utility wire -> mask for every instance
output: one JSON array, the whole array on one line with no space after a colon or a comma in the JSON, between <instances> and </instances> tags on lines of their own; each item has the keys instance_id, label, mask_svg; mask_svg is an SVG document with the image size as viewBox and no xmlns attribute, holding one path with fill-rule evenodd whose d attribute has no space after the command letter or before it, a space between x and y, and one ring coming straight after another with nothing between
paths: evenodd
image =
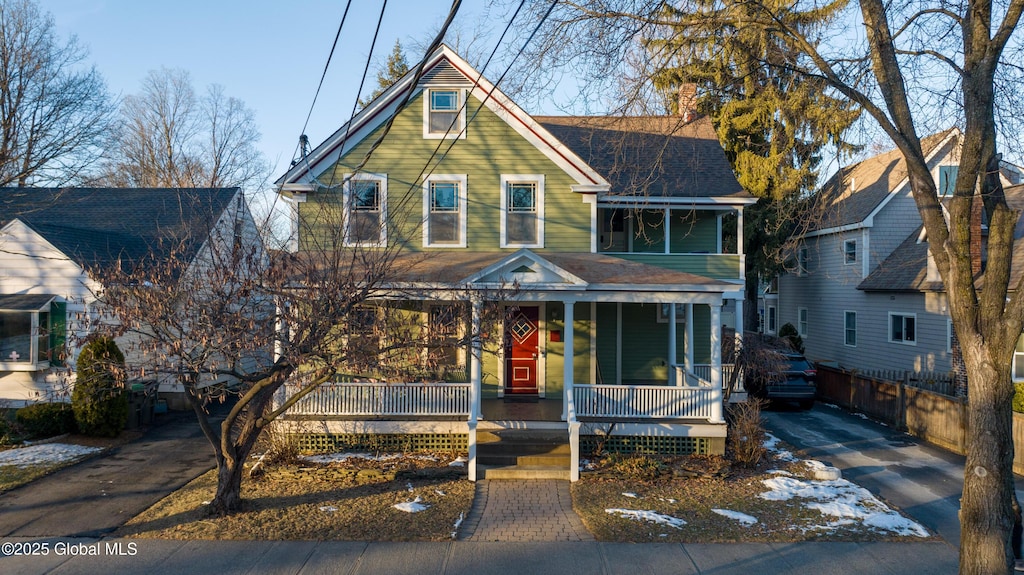
<instances>
[{"instance_id":1,"label":"utility wire","mask_svg":"<svg viewBox=\"0 0 1024 575\"><path fill-rule=\"evenodd\" d=\"M324 83L329 67L337 46L350 9L352 0L348 0L328 57L325 63L324 69L309 110L300 134L304 136L310 120L320 92Z\"/></svg>"}]
</instances>

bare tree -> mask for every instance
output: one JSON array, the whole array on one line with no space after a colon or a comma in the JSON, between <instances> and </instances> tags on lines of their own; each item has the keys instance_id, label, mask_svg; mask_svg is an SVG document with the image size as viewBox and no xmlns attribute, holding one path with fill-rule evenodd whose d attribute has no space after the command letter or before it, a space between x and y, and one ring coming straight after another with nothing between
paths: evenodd
<instances>
[{"instance_id":1,"label":"bare tree","mask_svg":"<svg viewBox=\"0 0 1024 575\"><path fill-rule=\"evenodd\" d=\"M109 98L104 81L95 68L82 68L87 53L73 37L63 44L57 37L53 17L42 13L33 0L11 0L0 3L0 186L61 185L76 181L99 157L106 144L114 107Z\"/></svg>"},{"instance_id":2,"label":"bare tree","mask_svg":"<svg viewBox=\"0 0 1024 575\"><path fill-rule=\"evenodd\" d=\"M861 1L822 26L804 30L792 24L794 12L813 13L821 5L770 1L744 2L744 21L733 21L732 0L709 3L683 2L676 16L666 19L659 2L643 0L587 0L563 5L564 11L553 20L555 29L586 22L594 39L624 30L634 32L662 27L682 35L718 24L721 29L742 24L778 39L806 56L801 62L769 63L825 82L832 89L860 106L898 148L906 162L910 187L925 227L930 253L944 283L953 324L961 346L969 382L969 436L961 514L961 574L1010 572L1013 492L1011 418L1012 379L1010 369L1013 350L1024 325L1024 279L1011 275L1014 233L1020 214L1008 206L999 181L1000 147L1019 153L1018 129L1011 129L997 140L999 126L1019 128L1021 81L1019 55L1023 49L1017 29L1024 6L1024 0L995 3L988 0L968 0L958 3ZM954 122L963 127L960 161L953 197L942 206L921 145L921 135ZM971 227L971 211L981 201L988 216L987 267L979 276L972 267L971 242L981 230ZM575 43L580 57L587 48L606 61L621 44L605 40L600 44ZM864 31L858 42L842 39L848 30ZM845 0L829 3L828 8L847 6Z\"/></svg>"},{"instance_id":3,"label":"bare tree","mask_svg":"<svg viewBox=\"0 0 1024 575\"><path fill-rule=\"evenodd\" d=\"M121 127L107 163L97 183L110 186L131 187L237 187L252 191L261 188L269 175L270 166L256 146L261 136L255 122L254 113L239 99L226 96L222 86L212 85L202 97L197 96L187 71L164 69L152 72L143 80L141 93L124 98L121 111Z\"/></svg>"}]
</instances>

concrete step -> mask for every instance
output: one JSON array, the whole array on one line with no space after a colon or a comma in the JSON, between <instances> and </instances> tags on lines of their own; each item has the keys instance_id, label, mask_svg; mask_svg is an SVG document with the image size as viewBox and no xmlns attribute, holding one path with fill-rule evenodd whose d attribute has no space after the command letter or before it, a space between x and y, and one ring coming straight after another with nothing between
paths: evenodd
<instances>
[{"instance_id":1,"label":"concrete step","mask_svg":"<svg viewBox=\"0 0 1024 575\"><path fill-rule=\"evenodd\" d=\"M540 466L564 468L566 469L570 466L571 455L567 453L565 454L546 454L526 455L506 454L478 453L478 464L488 465L507 466L521 465L522 466Z\"/></svg>"},{"instance_id":2,"label":"concrete step","mask_svg":"<svg viewBox=\"0 0 1024 575\"><path fill-rule=\"evenodd\" d=\"M546 466L524 466L520 465L510 466L478 465L478 477L483 479L528 480L553 479L570 480L570 472L567 465L563 468L553 468Z\"/></svg>"}]
</instances>

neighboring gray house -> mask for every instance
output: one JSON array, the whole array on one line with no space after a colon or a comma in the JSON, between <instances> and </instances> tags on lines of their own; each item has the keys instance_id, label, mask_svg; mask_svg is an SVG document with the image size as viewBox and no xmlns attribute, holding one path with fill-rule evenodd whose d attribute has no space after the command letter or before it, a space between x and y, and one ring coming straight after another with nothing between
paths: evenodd
<instances>
[{"instance_id":1,"label":"neighboring gray house","mask_svg":"<svg viewBox=\"0 0 1024 575\"><path fill-rule=\"evenodd\" d=\"M944 292L938 273L929 261L921 220L910 191L905 163L899 150L880 154L841 170L827 182L821 193L822 211L821 221L810 224L796 253L796 271L778 278L778 292L762 299L766 317L776 316L773 327L766 319L766 332L790 322L798 329L810 359L863 370L895 370L943 372L952 371L953 334ZM957 171L961 134L957 128L923 138L922 145L940 195L951 194ZM1019 174L1008 167L1003 173L1004 187L1019 182ZM1008 196L1016 197L1021 187L1007 189ZM767 309L777 302L777 311Z\"/></svg>"},{"instance_id":2,"label":"neighboring gray house","mask_svg":"<svg viewBox=\"0 0 1024 575\"><path fill-rule=\"evenodd\" d=\"M168 258L172 251L194 263L211 237L257 237L255 223L239 188L191 189L50 188L0 188L0 401L17 406L27 402L58 398L66 390L79 351L78 344L88 329L82 319L96 316L96 294L102 287L97 278L115 265L129 272L153 258ZM160 381L161 394L180 394L182 390L175 380Z\"/></svg>"}]
</instances>

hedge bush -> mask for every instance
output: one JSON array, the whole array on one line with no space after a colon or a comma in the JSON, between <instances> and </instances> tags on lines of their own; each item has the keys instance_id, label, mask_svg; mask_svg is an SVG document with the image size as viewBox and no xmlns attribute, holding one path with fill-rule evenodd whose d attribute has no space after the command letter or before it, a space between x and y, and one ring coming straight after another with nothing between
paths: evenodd
<instances>
[{"instance_id":1,"label":"hedge bush","mask_svg":"<svg viewBox=\"0 0 1024 575\"><path fill-rule=\"evenodd\" d=\"M124 357L113 339L102 337L93 340L86 344L79 355L76 366L76 378L72 399L75 420L81 433L94 436L115 437L124 429L128 419L129 407L128 396L124 388Z\"/></svg>"},{"instance_id":2,"label":"hedge bush","mask_svg":"<svg viewBox=\"0 0 1024 575\"><path fill-rule=\"evenodd\" d=\"M34 438L45 438L76 431L75 417L71 406L65 403L38 403L26 406L17 410L15 417L17 422L28 436Z\"/></svg>"},{"instance_id":3,"label":"hedge bush","mask_svg":"<svg viewBox=\"0 0 1024 575\"><path fill-rule=\"evenodd\" d=\"M1012 402L1012 411L1020 413L1024 413L1024 382L1020 383L1015 383L1015 393Z\"/></svg>"},{"instance_id":4,"label":"hedge bush","mask_svg":"<svg viewBox=\"0 0 1024 575\"><path fill-rule=\"evenodd\" d=\"M795 326L790 323L786 323L779 329L778 338L788 340L793 350L798 353L803 354L805 350L801 336Z\"/></svg>"}]
</instances>

